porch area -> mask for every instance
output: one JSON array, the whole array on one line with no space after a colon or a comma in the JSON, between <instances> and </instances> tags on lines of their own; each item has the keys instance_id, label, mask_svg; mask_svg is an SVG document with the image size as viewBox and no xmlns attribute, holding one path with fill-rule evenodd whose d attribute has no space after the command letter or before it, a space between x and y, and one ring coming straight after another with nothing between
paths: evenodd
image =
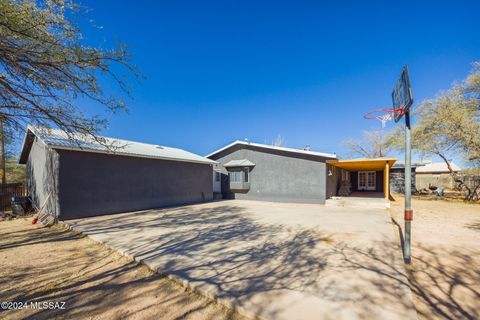
<instances>
[{"instance_id":1,"label":"porch area","mask_svg":"<svg viewBox=\"0 0 480 320\"><path fill-rule=\"evenodd\" d=\"M389 177L391 168L396 161L396 158L375 158L371 159L357 159L335 160L328 160L327 191L327 205L354 206L383 207L381 208L389 207L390 203L390 184Z\"/></svg>"}]
</instances>

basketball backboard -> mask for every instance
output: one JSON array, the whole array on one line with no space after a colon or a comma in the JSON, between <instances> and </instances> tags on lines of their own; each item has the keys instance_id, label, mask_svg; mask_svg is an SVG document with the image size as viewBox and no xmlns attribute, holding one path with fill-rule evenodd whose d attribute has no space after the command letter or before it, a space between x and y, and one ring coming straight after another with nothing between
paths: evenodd
<instances>
[{"instance_id":1,"label":"basketball backboard","mask_svg":"<svg viewBox=\"0 0 480 320\"><path fill-rule=\"evenodd\" d=\"M392 98L393 106L394 110L402 109L402 112L394 112L394 119L397 123L409 109L413 102L412 90L411 89L408 71L407 66L404 66L402 73L395 86L392 93Z\"/></svg>"}]
</instances>

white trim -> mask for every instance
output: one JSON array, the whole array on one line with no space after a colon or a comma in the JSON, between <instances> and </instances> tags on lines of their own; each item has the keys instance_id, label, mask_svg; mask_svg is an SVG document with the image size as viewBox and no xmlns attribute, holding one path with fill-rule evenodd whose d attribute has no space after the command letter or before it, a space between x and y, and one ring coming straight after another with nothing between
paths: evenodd
<instances>
[{"instance_id":1,"label":"white trim","mask_svg":"<svg viewBox=\"0 0 480 320\"><path fill-rule=\"evenodd\" d=\"M318 156L335 159L337 158L337 155L335 154L324 153L312 151L282 147L273 146L262 144L237 140L228 145L213 152L204 157L208 158L212 156L223 151L236 145L248 145L252 146L266 149L275 150L307 155Z\"/></svg>"},{"instance_id":2,"label":"white trim","mask_svg":"<svg viewBox=\"0 0 480 320\"><path fill-rule=\"evenodd\" d=\"M375 191L376 189L376 171L358 171L357 176L357 190L371 191ZM360 174L363 173L365 174L365 186L361 188L360 185ZM371 187L368 185L369 179L368 180L369 173L373 173L373 187Z\"/></svg>"}]
</instances>

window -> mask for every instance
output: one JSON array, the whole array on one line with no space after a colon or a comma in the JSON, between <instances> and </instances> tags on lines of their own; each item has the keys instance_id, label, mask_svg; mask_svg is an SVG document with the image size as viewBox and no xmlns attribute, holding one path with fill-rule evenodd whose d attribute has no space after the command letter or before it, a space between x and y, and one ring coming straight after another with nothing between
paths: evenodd
<instances>
[{"instance_id":1,"label":"window","mask_svg":"<svg viewBox=\"0 0 480 320\"><path fill-rule=\"evenodd\" d=\"M245 167L244 170L244 182L249 182L249 167Z\"/></svg>"},{"instance_id":2,"label":"window","mask_svg":"<svg viewBox=\"0 0 480 320\"><path fill-rule=\"evenodd\" d=\"M220 180L221 175L219 171L215 171L215 181L217 182L221 181Z\"/></svg>"},{"instance_id":3,"label":"window","mask_svg":"<svg viewBox=\"0 0 480 320\"><path fill-rule=\"evenodd\" d=\"M374 172L367 172L368 175L367 180L367 187L371 188L375 188L376 183L375 178L376 180L376 173Z\"/></svg>"},{"instance_id":4,"label":"window","mask_svg":"<svg viewBox=\"0 0 480 320\"><path fill-rule=\"evenodd\" d=\"M241 171L231 171L230 170L229 175L230 182L241 182Z\"/></svg>"}]
</instances>

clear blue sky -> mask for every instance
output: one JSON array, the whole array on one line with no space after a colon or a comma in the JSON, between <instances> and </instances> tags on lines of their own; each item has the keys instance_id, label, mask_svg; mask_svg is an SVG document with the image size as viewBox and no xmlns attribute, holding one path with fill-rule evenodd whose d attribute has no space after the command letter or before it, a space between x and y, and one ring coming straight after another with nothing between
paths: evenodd
<instances>
[{"instance_id":1,"label":"clear blue sky","mask_svg":"<svg viewBox=\"0 0 480 320\"><path fill-rule=\"evenodd\" d=\"M110 128L102 134L120 138L183 148L204 155L234 140L247 138L254 142L269 143L279 134L285 138L288 147L302 147L309 143L314 150L346 154L341 142L350 137L359 138L363 130L380 128L379 121L363 121L363 114L372 109L391 106L390 93L403 65L409 66L414 96L417 103L425 98L432 97L440 90L448 88L452 82L463 79L471 69L471 62L480 60L480 1L330 1L323 4L317 1L89 1L81 2L92 9L81 24L86 43L107 48L120 41L129 45L133 61L148 78L134 87L133 100L129 100L130 112L111 117ZM87 24L88 19L93 20L98 29ZM105 91L116 91L106 82Z\"/></svg>"}]
</instances>

